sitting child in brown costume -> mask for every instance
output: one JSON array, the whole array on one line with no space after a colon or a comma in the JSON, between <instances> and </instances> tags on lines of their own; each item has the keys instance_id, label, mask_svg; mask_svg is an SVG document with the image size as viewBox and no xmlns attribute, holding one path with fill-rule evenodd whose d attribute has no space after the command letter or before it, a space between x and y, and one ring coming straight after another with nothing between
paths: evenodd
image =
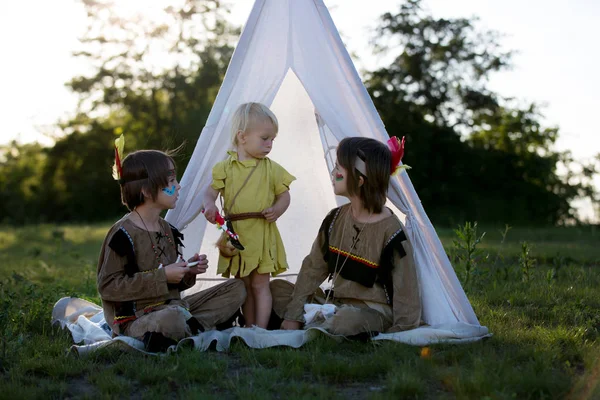
<instances>
[{"instance_id":1,"label":"sitting child in brown costume","mask_svg":"<svg viewBox=\"0 0 600 400\"><path fill-rule=\"evenodd\" d=\"M116 177L120 183L122 203L131 211L112 226L105 239L98 262L97 282L106 320L115 335L126 335L142 340L148 351L163 351L183 338L205 330L214 329L231 318L244 302L246 293L243 283L234 279L182 299L180 292L193 286L196 281L196 276L205 272L208 265L207 256L196 254L186 262L181 259L181 251L183 235L174 227L159 216L162 211L175 208L180 188L175 171L175 164L172 158L163 152L151 150L141 150L128 155L121 164L119 154L116 161Z\"/></svg>"},{"instance_id":2,"label":"sitting child in brown costume","mask_svg":"<svg viewBox=\"0 0 600 400\"><path fill-rule=\"evenodd\" d=\"M353 137L342 140L337 149L337 162L332 174L332 182L335 194L349 198L350 203L331 211L324 219L310 253L304 260L295 285L283 280L271 281L274 313L282 319L281 329L299 329L304 325L321 327L334 334L349 336L408 330L421 325L421 302L418 279L412 255L412 248L405 235L402 223L385 204L390 175L397 169L403 152L403 145L394 136L387 145L373 139ZM316 320L306 321L310 313L305 313L305 303L330 304L320 309ZM318 287L329 277L331 288L325 292Z\"/></svg>"}]
</instances>

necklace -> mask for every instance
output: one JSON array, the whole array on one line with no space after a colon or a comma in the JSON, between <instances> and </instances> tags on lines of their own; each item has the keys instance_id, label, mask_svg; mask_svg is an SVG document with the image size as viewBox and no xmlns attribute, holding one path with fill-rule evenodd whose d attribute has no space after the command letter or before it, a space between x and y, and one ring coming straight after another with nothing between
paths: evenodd
<instances>
[{"instance_id":1,"label":"necklace","mask_svg":"<svg viewBox=\"0 0 600 400\"><path fill-rule=\"evenodd\" d=\"M154 242L146 225L142 217L138 211L134 209L134 210L140 219L148 235L151 245L153 251L155 255L157 261L161 262L161 256L165 254L165 248L160 248L160 254L157 248L158 246L154 244ZM178 254L177 247L173 242L168 233L163 233L161 228L157 233L156 231L157 240L157 244L163 238L161 237L166 237L168 243L172 245L175 249Z\"/></svg>"},{"instance_id":2,"label":"necklace","mask_svg":"<svg viewBox=\"0 0 600 400\"><path fill-rule=\"evenodd\" d=\"M336 264L334 271L332 275L332 285L326 296L325 303L329 301L330 296L334 291L336 281L340 274L350 255L352 250L356 247L359 237L372 215L372 211L371 211L368 218L363 224L361 228L358 232L351 245L339 270L339 272L337 268L339 264L339 258L342 247L343 241L345 236L345 232L348 220L348 219L345 220L340 241L339 247L340 251L337 253ZM352 209L350 208L349 212L352 213ZM333 296L332 299L333 302Z\"/></svg>"}]
</instances>

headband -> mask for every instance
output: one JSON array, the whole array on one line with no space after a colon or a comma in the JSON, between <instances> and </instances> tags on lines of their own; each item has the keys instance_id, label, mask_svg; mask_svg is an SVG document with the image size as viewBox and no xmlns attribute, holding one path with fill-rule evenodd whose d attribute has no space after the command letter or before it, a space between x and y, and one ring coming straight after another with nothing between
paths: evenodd
<instances>
[{"instance_id":1,"label":"headband","mask_svg":"<svg viewBox=\"0 0 600 400\"><path fill-rule=\"evenodd\" d=\"M387 145L391 153L391 157L390 174L395 175L402 170L411 168L407 165L399 165L404 155L405 137L402 137L401 142L395 135L387 141ZM366 164L364 160L357 156L354 163L354 166L356 170L366 177L367 175L366 170L367 172Z\"/></svg>"}]
</instances>

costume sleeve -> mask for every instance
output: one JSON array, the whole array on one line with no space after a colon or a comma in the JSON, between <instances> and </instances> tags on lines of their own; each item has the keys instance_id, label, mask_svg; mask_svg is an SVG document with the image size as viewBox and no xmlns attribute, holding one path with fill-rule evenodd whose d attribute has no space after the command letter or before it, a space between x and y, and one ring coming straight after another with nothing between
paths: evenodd
<instances>
[{"instance_id":1,"label":"costume sleeve","mask_svg":"<svg viewBox=\"0 0 600 400\"><path fill-rule=\"evenodd\" d=\"M225 165L226 167L227 159L218 163L213 167L212 172L212 180L211 187L218 191L222 191L225 186L226 174Z\"/></svg>"},{"instance_id":2,"label":"costume sleeve","mask_svg":"<svg viewBox=\"0 0 600 400\"><path fill-rule=\"evenodd\" d=\"M187 273L179 284L178 289L180 292L188 289L194 286L196 282L197 275L192 273Z\"/></svg>"},{"instance_id":3,"label":"costume sleeve","mask_svg":"<svg viewBox=\"0 0 600 400\"><path fill-rule=\"evenodd\" d=\"M271 161L273 170L272 174L273 178L273 190L276 196L281 194L289 190L291 183L297 178L292 175L280 165L278 163Z\"/></svg>"},{"instance_id":4,"label":"costume sleeve","mask_svg":"<svg viewBox=\"0 0 600 400\"><path fill-rule=\"evenodd\" d=\"M422 310L420 292L416 268L414 263L412 245L406 240L401 242L406 254L407 255L400 254L403 252L395 251L393 257L393 263L394 267L392 272L393 292L393 324L387 333L398 332L413 329L419 326L421 322L421 314Z\"/></svg>"},{"instance_id":5,"label":"costume sleeve","mask_svg":"<svg viewBox=\"0 0 600 400\"><path fill-rule=\"evenodd\" d=\"M324 256L325 230L321 228L314 242L310 253L303 261L296 284L295 285L291 300L284 313L284 319L304 322L303 313L304 315L304 306L307 302L309 297L314 293L319 286L328 276L328 268Z\"/></svg>"},{"instance_id":6,"label":"costume sleeve","mask_svg":"<svg viewBox=\"0 0 600 400\"><path fill-rule=\"evenodd\" d=\"M130 275L126 274L126 268L128 261L126 254L120 254L110 246L115 235L104 249L104 256L101 267L98 272L98 280L97 284L99 293L102 299L109 301L116 302L135 301L141 299L157 297L163 296L169 293L166 276L164 268L140 272L136 272Z\"/></svg>"}]
</instances>

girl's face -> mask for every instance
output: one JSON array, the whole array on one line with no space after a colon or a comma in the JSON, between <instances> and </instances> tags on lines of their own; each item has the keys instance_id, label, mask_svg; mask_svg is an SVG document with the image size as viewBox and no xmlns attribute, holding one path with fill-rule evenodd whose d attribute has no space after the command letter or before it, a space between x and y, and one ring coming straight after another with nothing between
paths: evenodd
<instances>
[{"instance_id":1,"label":"girl's face","mask_svg":"<svg viewBox=\"0 0 600 400\"><path fill-rule=\"evenodd\" d=\"M274 125L269 121L263 120L251 124L245 132L238 132L238 142L240 147L248 156L258 159L266 157L270 152L272 148L273 142L277 134Z\"/></svg>"},{"instance_id":2,"label":"girl's face","mask_svg":"<svg viewBox=\"0 0 600 400\"><path fill-rule=\"evenodd\" d=\"M331 176L332 183L335 194L339 196L348 196L347 185L347 170L341 166L336 162L335 166L332 171Z\"/></svg>"}]
</instances>

